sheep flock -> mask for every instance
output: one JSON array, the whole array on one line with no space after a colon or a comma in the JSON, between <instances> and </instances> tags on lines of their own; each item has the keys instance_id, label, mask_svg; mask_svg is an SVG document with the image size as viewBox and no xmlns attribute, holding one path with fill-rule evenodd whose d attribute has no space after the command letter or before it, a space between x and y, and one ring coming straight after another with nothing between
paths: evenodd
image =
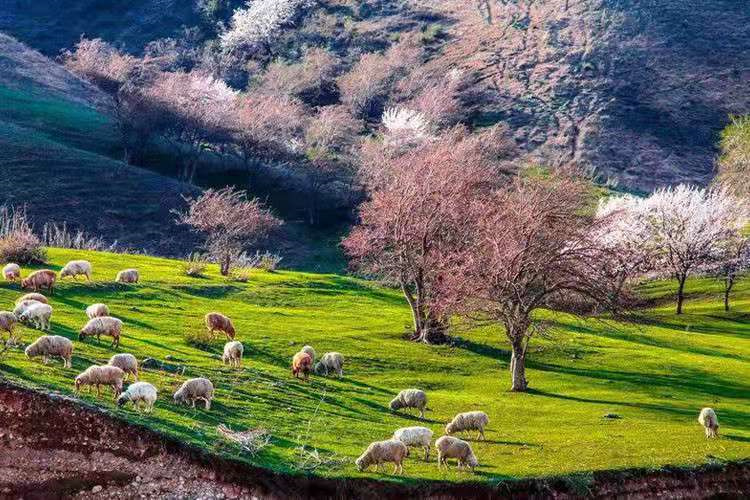
<instances>
[{"instance_id":1,"label":"sheep flock","mask_svg":"<svg viewBox=\"0 0 750 500\"><path fill-rule=\"evenodd\" d=\"M429 462L431 449L437 450L437 468L449 468L448 460L455 460L459 469L474 470L480 463L470 442L455 435L476 433L475 440L483 440L491 418L484 411L474 410L458 413L443 426L444 434L433 441L434 430L424 426L403 427L395 429L390 437L371 442L353 463L360 472L374 466L379 471L384 464L392 464L394 473L403 474L405 460L413 448L423 452L422 461ZM59 273L46 269L35 271L23 279L21 266L10 262L3 269L3 276L9 283L20 283L22 289L30 292L17 298L12 311L0 311L0 334L9 334L9 343L15 342L16 325L23 324L46 333L51 331L54 301L50 300L56 282L66 277L76 281L81 275L87 283L92 283L93 267L87 260L75 260L67 263ZM92 364L72 380L77 393L85 387L94 388L100 398L102 386L109 387L118 406L122 407L130 403L136 411L151 414L157 404L159 390L156 386L138 378L146 375L133 353L120 352L112 355L106 363L101 365ZM112 338L110 349L118 349L128 325L116 317L105 303L93 303L80 312L82 325L77 340L81 342L94 337L99 345L102 336ZM334 351L325 353L318 358L313 346L305 345L291 357L291 372L293 377L308 383L310 375L343 377L344 355ZM234 370L242 370L242 359L247 353L233 321L222 313L213 311L205 314L203 323L210 336L219 331L228 337L221 358L223 364ZM72 369L74 342L61 335L43 334L26 347L24 352L28 358L40 358L45 365L53 358L61 358L64 369ZM184 381L173 393L172 404L196 406L196 402L202 402L205 411L210 411L212 402L216 394L213 382L206 377L194 377ZM428 401L426 392L416 388L406 388L397 393L383 409L392 413L407 410L416 410L420 419L424 420ZM703 408L697 418L708 439L718 437L718 418L713 408ZM126 269L119 272L113 280L118 283L137 284L142 280L137 269ZM134 381L128 387L123 386L131 375Z\"/></svg>"}]
</instances>

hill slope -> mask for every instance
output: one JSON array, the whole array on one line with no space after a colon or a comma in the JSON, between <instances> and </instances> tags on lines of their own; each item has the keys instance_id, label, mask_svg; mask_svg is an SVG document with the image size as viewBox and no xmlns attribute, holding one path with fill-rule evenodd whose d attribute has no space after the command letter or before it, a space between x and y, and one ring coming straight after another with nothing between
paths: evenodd
<instances>
[{"instance_id":1,"label":"hill slope","mask_svg":"<svg viewBox=\"0 0 750 500\"><path fill-rule=\"evenodd\" d=\"M157 174L127 165L114 159L121 155L116 127L108 115L108 102L106 96L48 59L7 36L0 34L0 179L4 187L0 196L0 203L26 204L30 216L39 226L47 221L66 222L73 228L81 228L110 242L118 241L125 248L144 249L160 253L182 253L193 238L186 229L175 227L170 210L183 205L180 194L194 192L194 188Z\"/></svg>"},{"instance_id":2,"label":"hill slope","mask_svg":"<svg viewBox=\"0 0 750 500\"><path fill-rule=\"evenodd\" d=\"M533 155L553 164L576 163L594 167L603 175L619 179L624 186L643 190L684 181L704 183L711 178L718 132L727 124L729 114L750 112L750 95L746 90L750 72L750 12L746 2L731 0L700 2L696 0L596 0L589 2L520 0L512 2L470 2L452 1L435 3L455 22L441 60L479 71L478 91L484 91L482 102L476 102L477 120L488 124L500 119L511 124L521 145ZM492 23L487 24L475 6L487 3Z\"/></svg>"},{"instance_id":3,"label":"hill slope","mask_svg":"<svg viewBox=\"0 0 750 500\"><path fill-rule=\"evenodd\" d=\"M452 346L431 347L404 341L401 337L410 317L398 293L342 276L286 272L257 274L247 283L226 282L212 270L208 278L189 278L180 274L177 262L155 258L50 249L51 265L55 270L71 258L89 258L94 266L95 284L64 282L53 295L53 333L75 340L73 369L63 369L58 360L45 366L14 349L0 357L0 376L71 394L73 377L92 363L103 363L114 353L107 340L78 342L76 334L86 318L82 311L89 303L104 302L126 323L120 351L156 359L160 368L143 370L142 378L157 385L161 395L153 416L138 416L131 408L115 409L109 397L84 392L80 397L106 407L124 419L141 422L190 443L282 471L298 471L300 445L346 460L340 467L320 466L314 473L336 477L361 476L351 462L370 441L387 438L398 427L421 424L413 416L387 411L388 402L399 389L418 386L428 392L430 411L424 423L440 436L445 422L457 412L481 408L491 416L486 442L472 442L481 464L476 475L455 471L439 472L434 460L424 464L415 452L406 463L404 481L427 478L461 481L487 481L633 467L654 468L666 464L683 465L750 457L750 320L750 282L739 284L734 313L723 314L715 282L691 281L687 315L674 317L671 303L648 312L642 324L624 324L603 320L580 321L555 314L549 337L536 339L530 347L528 376L533 390L525 394L508 393L507 352L497 329L463 332ZM204 312L220 310L233 317L246 354L243 370L234 371L220 364L221 338L200 347L187 343L185 335L201 332ZM289 375L289 359L304 344L312 344L319 353L337 350L347 358L342 380L314 377L308 385ZM231 447L219 447L216 426L223 423L234 429L262 427L274 434L272 444L251 460ZM169 396L184 379L207 375L218 388L211 411L174 406ZM700 407L714 406L721 420L722 439L707 441L696 419ZM111 281L118 268L139 267L143 281L137 286L117 285ZM14 285L0 285L0 302L10 305L20 292ZM671 284L655 283L646 291L656 298L669 295ZM39 332L20 328L23 343L29 343ZM603 418L610 412L622 418Z\"/></svg>"}]
</instances>

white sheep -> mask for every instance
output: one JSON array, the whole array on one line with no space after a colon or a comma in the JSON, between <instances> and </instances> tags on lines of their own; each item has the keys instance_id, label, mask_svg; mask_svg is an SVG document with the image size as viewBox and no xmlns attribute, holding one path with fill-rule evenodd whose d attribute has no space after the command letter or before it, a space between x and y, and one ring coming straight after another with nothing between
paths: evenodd
<instances>
[{"instance_id":1,"label":"white sheep","mask_svg":"<svg viewBox=\"0 0 750 500\"><path fill-rule=\"evenodd\" d=\"M72 277L76 280L78 276L85 276L87 281L91 281L92 267L91 262L84 260L74 260L67 263L60 272L59 276L61 280L68 276Z\"/></svg>"},{"instance_id":2,"label":"white sheep","mask_svg":"<svg viewBox=\"0 0 750 500\"><path fill-rule=\"evenodd\" d=\"M712 408L706 408L702 409L699 415L698 420L700 424L704 427L706 436L708 438L713 438L718 437L718 433L719 425L717 416L715 412Z\"/></svg>"},{"instance_id":3,"label":"white sheep","mask_svg":"<svg viewBox=\"0 0 750 500\"><path fill-rule=\"evenodd\" d=\"M337 352L324 353L319 362L315 364L314 370L317 375L327 375L330 373L336 373L338 377L343 377L343 369L344 359L343 355Z\"/></svg>"},{"instance_id":4,"label":"white sheep","mask_svg":"<svg viewBox=\"0 0 750 500\"><path fill-rule=\"evenodd\" d=\"M13 311L13 314L20 320L21 315L31 306L37 304L42 304L42 302L32 299L26 299L16 303L16 306Z\"/></svg>"},{"instance_id":5,"label":"white sheep","mask_svg":"<svg viewBox=\"0 0 750 500\"><path fill-rule=\"evenodd\" d=\"M20 279L21 273L21 269L19 265L14 263L9 263L3 267L3 274L4 278L8 281L12 281L13 282Z\"/></svg>"},{"instance_id":6,"label":"white sheep","mask_svg":"<svg viewBox=\"0 0 750 500\"><path fill-rule=\"evenodd\" d=\"M108 361L108 365L118 367L124 371L126 381L130 374L133 374L135 381L138 381L138 361L134 355L128 353L114 354Z\"/></svg>"},{"instance_id":7,"label":"white sheep","mask_svg":"<svg viewBox=\"0 0 750 500\"><path fill-rule=\"evenodd\" d=\"M445 428L446 434L450 435L459 432L474 430L478 431L477 438L485 439L484 430L489 422L489 417L485 412L479 411L472 411L470 412L460 413L455 416L452 421L447 424Z\"/></svg>"},{"instance_id":8,"label":"white sheep","mask_svg":"<svg viewBox=\"0 0 750 500\"><path fill-rule=\"evenodd\" d=\"M118 397L117 402L118 406L124 406L128 401L132 401L137 411L141 411L141 405L143 402L145 413L151 413L154 405L157 399L157 390L152 384L145 382L137 382L132 384Z\"/></svg>"},{"instance_id":9,"label":"white sheep","mask_svg":"<svg viewBox=\"0 0 750 500\"><path fill-rule=\"evenodd\" d=\"M35 328L45 331L49 331L51 327L50 324L51 316L53 311L50 305L37 302L37 303L29 305L19 316L19 320L25 323L29 323L33 324Z\"/></svg>"},{"instance_id":10,"label":"white sheep","mask_svg":"<svg viewBox=\"0 0 750 500\"><path fill-rule=\"evenodd\" d=\"M98 317L110 316L110 312L108 306L102 303L96 303L91 305L86 308L85 312L88 318L91 319Z\"/></svg>"},{"instance_id":11,"label":"white sheep","mask_svg":"<svg viewBox=\"0 0 750 500\"><path fill-rule=\"evenodd\" d=\"M139 273L137 269L127 269L121 271L117 273L115 282L126 283L138 283L139 279Z\"/></svg>"},{"instance_id":12,"label":"white sheep","mask_svg":"<svg viewBox=\"0 0 750 500\"><path fill-rule=\"evenodd\" d=\"M39 293L33 292L24 295L17 299L15 303L17 305L24 301L31 300L47 304L49 303L49 300L43 295Z\"/></svg>"},{"instance_id":13,"label":"white sheep","mask_svg":"<svg viewBox=\"0 0 750 500\"><path fill-rule=\"evenodd\" d=\"M436 440L435 444L438 454L438 466L440 469L443 465L448 469L448 459L453 458L457 459L459 469L468 466L473 471L478 464L478 461L471 447L467 442L452 436L442 436Z\"/></svg>"},{"instance_id":14,"label":"white sheep","mask_svg":"<svg viewBox=\"0 0 750 500\"><path fill-rule=\"evenodd\" d=\"M424 391L417 389L406 389L399 392L397 396L389 404L391 410L394 411L404 408L414 408L419 410L420 414L420 418L424 419L424 412L427 408L427 397Z\"/></svg>"},{"instance_id":15,"label":"white sheep","mask_svg":"<svg viewBox=\"0 0 750 500\"><path fill-rule=\"evenodd\" d=\"M96 317L89 320L79 333L79 340L84 340L86 337L95 336L99 342L101 335L110 336L113 338L112 347L118 347L122 330L122 321L113 317L106 316L104 317Z\"/></svg>"},{"instance_id":16,"label":"white sheep","mask_svg":"<svg viewBox=\"0 0 750 500\"><path fill-rule=\"evenodd\" d=\"M194 378L185 381L179 389L173 395L174 402L178 404L183 403L190 402L194 409L196 400L203 400L205 403L205 409L209 411L211 404L211 400L213 399L214 387L211 381L205 378Z\"/></svg>"},{"instance_id":17,"label":"white sheep","mask_svg":"<svg viewBox=\"0 0 750 500\"><path fill-rule=\"evenodd\" d=\"M97 396L101 396L100 385L110 386L113 390L115 398L122 392L123 380L125 374L123 370L115 366L105 365L92 365L75 378L75 388L78 393L82 385L95 386L97 391Z\"/></svg>"},{"instance_id":18,"label":"white sheep","mask_svg":"<svg viewBox=\"0 0 750 500\"><path fill-rule=\"evenodd\" d=\"M14 328L18 321L18 319L13 312L5 311L0 311L0 331L6 331L9 335L9 339L14 339Z\"/></svg>"},{"instance_id":19,"label":"white sheep","mask_svg":"<svg viewBox=\"0 0 750 500\"><path fill-rule=\"evenodd\" d=\"M48 364L48 358L52 356L58 356L63 359L65 368L72 368L71 362L73 349L73 343L68 339L64 337L55 335L43 335L25 349L26 356L30 358L37 356L42 356L44 364Z\"/></svg>"},{"instance_id":20,"label":"white sheep","mask_svg":"<svg viewBox=\"0 0 750 500\"><path fill-rule=\"evenodd\" d=\"M408 450L405 444L400 441L392 440L374 442L370 444L360 457L356 459L355 463L359 471L363 471L375 463L377 470L380 470L383 463L390 462L394 464L394 473L399 473L403 474L403 468L402 464L404 459L408 454Z\"/></svg>"},{"instance_id":21,"label":"white sheep","mask_svg":"<svg viewBox=\"0 0 750 500\"><path fill-rule=\"evenodd\" d=\"M304 345L300 350L300 352L304 352L310 355L312 363L315 363L316 353L313 347L308 345Z\"/></svg>"},{"instance_id":22,"label":"white sheep","mask_svg":"<svg viewBox=\"0 0 750 500\"><path fill-rule=\"evenodd\" d=\"M424 460L428 462L429 458L430 446L433 434L433 431L425 427L416 426L397 429L393 435L393 439L400 441L406 445L408 450L409 447L422 447L425 453Z\"/></svg>"},{"instance_id":23,"label":"white sheep","mask_svg":"<svg viewBox=\"0 0 750 500\"><path fill-rule=\"evenodd\" d=\"M244 347L242 343L238 341L230 341L225 344L223 352L222 360L224 364L228 364L232 367L240 368L243 356L244 351Z\"/></svg>"}]
</instances>

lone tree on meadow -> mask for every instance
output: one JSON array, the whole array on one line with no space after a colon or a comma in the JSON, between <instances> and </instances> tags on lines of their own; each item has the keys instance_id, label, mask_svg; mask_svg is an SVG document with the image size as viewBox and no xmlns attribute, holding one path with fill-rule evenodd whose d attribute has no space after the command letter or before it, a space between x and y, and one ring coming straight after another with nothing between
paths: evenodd
<instances>
[{"instance_id":1,"label":"lone tree on meadow","mask_svg":"<svg viewBox=\"0 0 750 500\"><path fill-rule=\"evenodd\" d=\"M283 222L277 218L256 198L248 199L246 192L227 187L219 190L209 189L196 199L185 199L189 204L187 212L178 213L178 223L186 224L206 237L205 246L210 255L219 263L221 275L227 276L232 262L241 252L264 239L272 229L280 226Z\"/></svg>"},{"instance_id":2,"label":"lone tree on meadow","mask_svg":"<svg viewBox=\"0 0 750 500\"><path fill-rule=\"evenodd\" d=\"M440 276L440 258L464 243L467 226L471 223L472 213L466 209L499 181L500 175L495 163L494 136L490 134L467 135L463 129L457 129L409 151L397 158L380 158L368 167L370 198L359 209L360 222L343 242L355 268L360 272L398 285L411 309L413 320L413 339L425 343L444 342L447 323L434 307L436 286Z\"/></svg>"},{"instance_id":3,"label":"lone tree on meadow","mask_svg":"<svg viewBox=\"0 0 750 500\"><path fill-rule=\"evenodd\" d=\"M742 275L750 272L750 236L739 234L735 238L729 239L722 250L718 262L709 267L708 272L717 279L721 281L723 285L723 295L724 311L730 311L730 296L738 279Z\"/></svg>"},{"instance_id":4,"label":"lone tree on meadow","mask_svg":"<svg viewBox=\"0 0 750 500\"><path fill-rule=\"evenodd\" d=\"M510 363L511 391L525 391L528 387L525 370L528 345L534 333L533 318L535 312L546 307L577 314L589 313L611 304L615 284L606 268L612 261L608 249L602 247L596 237L598 226L602 222L595 217L592 205L591 186L587 180L573 174L555 173L549 177L538 175L519 175L506 185L485 196L474 205L465 207L474 214L467 229L467 241L458 252L445 253L441 266L441 278L437 293L440 311L458 314L480 322L496 322L503 326L512 351Z\"/></svg>"}]
</instances>

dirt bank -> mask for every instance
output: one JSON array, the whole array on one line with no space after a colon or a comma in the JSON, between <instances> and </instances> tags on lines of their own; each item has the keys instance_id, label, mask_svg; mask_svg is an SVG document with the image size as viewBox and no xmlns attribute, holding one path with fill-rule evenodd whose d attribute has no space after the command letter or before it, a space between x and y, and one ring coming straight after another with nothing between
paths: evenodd
<instances>
[{"instance_id":1,"label":"dirt bank","mask_svg":"<svg viewBox=\"0 0 750 500\"><path fill-rule=\"evenodd\" d=\"M595 474L585 480L536 480L507 482L499 485L460 485L433 483L407 487L366 480L337 481L299 476L287 476L217 458L146 429L128 424L103 411L68 398L40 393L8 384L0 379L0 498L48 499L75 496L82 498L338 498L491 498L504 497L527 498L572 498L580 496L634 498L659 496L663 498L740 498L750 493L750 463L694 470L672 470L648 473L633 471Z\"/></svg>"}]
</instances>

